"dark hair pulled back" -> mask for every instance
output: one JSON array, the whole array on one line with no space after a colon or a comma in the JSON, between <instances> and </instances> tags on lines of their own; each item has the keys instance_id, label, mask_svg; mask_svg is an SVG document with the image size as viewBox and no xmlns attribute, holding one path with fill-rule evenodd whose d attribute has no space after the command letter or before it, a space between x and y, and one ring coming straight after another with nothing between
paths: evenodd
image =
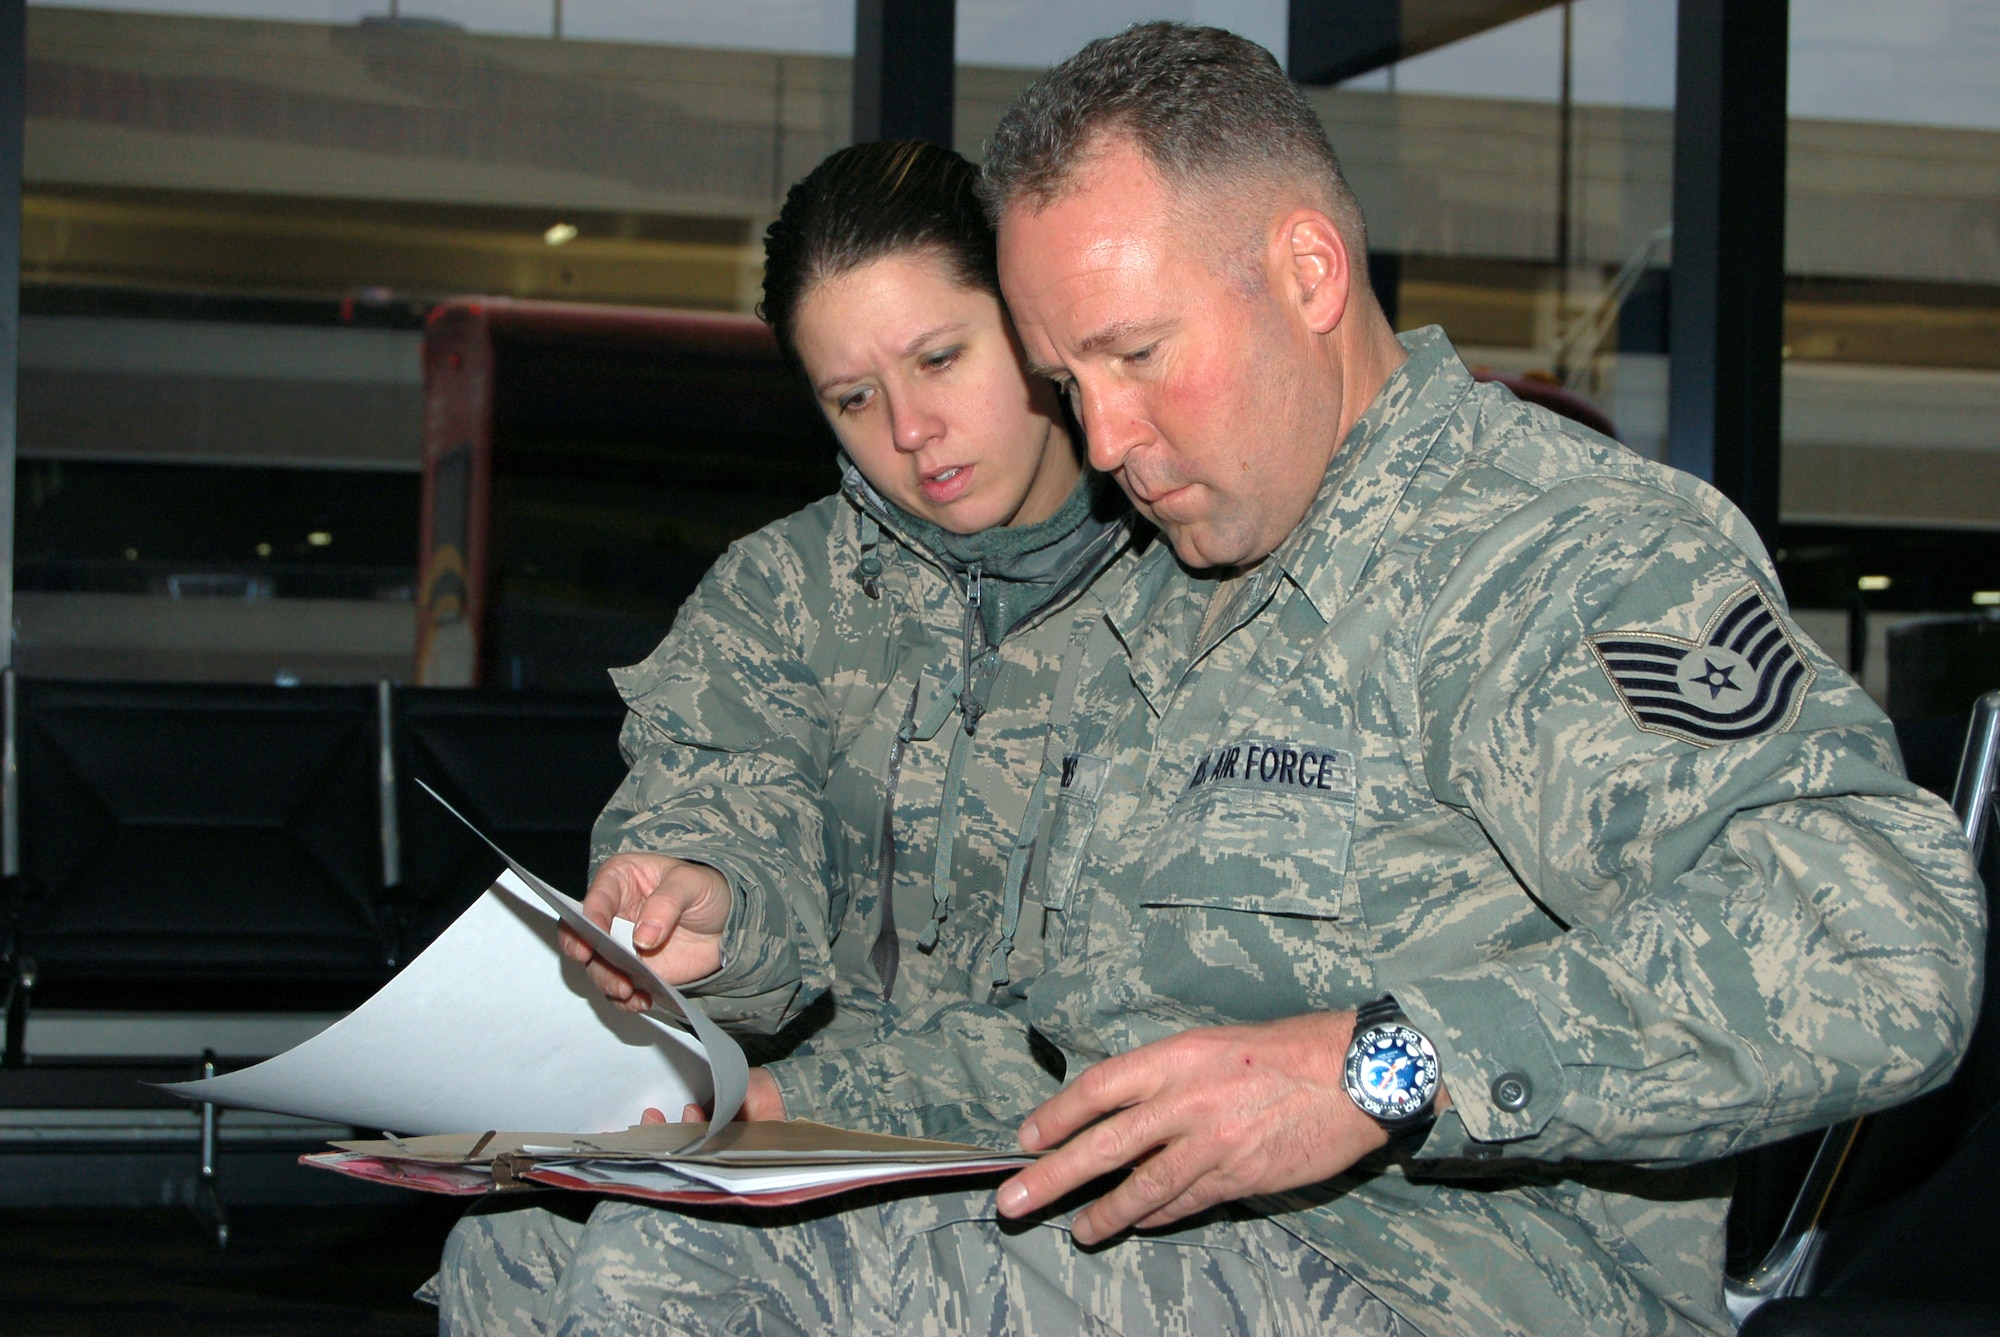
<instances>
[{"instance_id":1,"label":"dark hair pulled back","mask_svg":"<svg viewBox=\"0 0 2000 1337\"><path fill-rule=\"evenodd\" d=\"M974 190L979 169L953 151L920 141L882 141L855 145L834 153L791 187L782 210L766 231L763 296L756 313L770 325L787 356L798 362L794 336L798 308L815 286L879 259L911 251L934 252L960 284L999 296L995 235Z\"/></svg>"}]
</instances>

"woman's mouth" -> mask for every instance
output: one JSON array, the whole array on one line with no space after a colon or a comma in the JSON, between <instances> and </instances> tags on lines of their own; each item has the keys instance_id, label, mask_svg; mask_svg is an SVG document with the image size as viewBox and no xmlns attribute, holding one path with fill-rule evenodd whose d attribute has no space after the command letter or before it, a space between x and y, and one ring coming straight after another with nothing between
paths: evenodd
<instances>
[{"instance_id":1,"label":"woman's mouth","mask_svg":"<svg viewBox=\"0 0 2000 1337\"><path fill-rule=\"evenodd\" d=\"M973 465L960 465L945 468L923 475L920 481L920 488L927 500L934 504L945 504L962 495L970 485L974 470Z\"/></svg>"}]
</instances>

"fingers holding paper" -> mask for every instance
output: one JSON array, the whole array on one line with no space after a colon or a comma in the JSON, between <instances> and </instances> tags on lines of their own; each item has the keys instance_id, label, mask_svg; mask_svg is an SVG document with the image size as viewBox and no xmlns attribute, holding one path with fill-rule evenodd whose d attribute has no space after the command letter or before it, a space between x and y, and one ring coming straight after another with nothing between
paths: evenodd
<instances>
[{"instance_id":1,"label":"fingers holding paper","mask_svg":"<svg viewBox=\"0 0 2000 1337\"><path fill-rule=\"evenodd\" d=\"M700 979L720 969L722 939L732 908L731 889L722 874L709 866L661 855L629 853L614 856L599 867L582 903L584 914L608 932L615 918L633 922L633 947L662 979L677 984ZM624 974L597 958L588 944L565 928L562 934L563 952L572 959L586 964L600 991L632 1012L644 1011L652 1000Z\"/></svg>"},{"instance_id":2,"label":"fingers holding paper","mask_svg":"<svg viewBox=\"0 0 2000 1337\"><path fill-rule=\"evenodd\" d=\"M1031 1153L1059 1147L1000 1186L999 1207L1004 1216L1028 1215L1114 1170L1132 1167L1124 1181L1073 1219L1073 1236L1088 1245L1127 1229L1162 1226L1225 1202L1329 1179L1388 1141L1384 1130L1355 1106L1341 1086L1341 1062L1354 1022L1353 1013L1321 1013L1256 1025L1202 1028L1154 1042L1098 1063L1032 1113L1020 1131L1021 1145Z\"/></svg>"}]
</instances>

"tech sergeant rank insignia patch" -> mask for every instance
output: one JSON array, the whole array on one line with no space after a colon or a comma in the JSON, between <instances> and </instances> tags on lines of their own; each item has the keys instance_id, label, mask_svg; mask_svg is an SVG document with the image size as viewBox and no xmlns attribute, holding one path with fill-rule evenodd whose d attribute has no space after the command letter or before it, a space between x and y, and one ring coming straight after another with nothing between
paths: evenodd
<instances>
[{"instance_id":1,"label":"tech sergeant rank insignia patch","mask_svg":"<svg viewBox=\"0 0 2000 1337\"><path fill-rule=\"evenodd\" d=\"M1629 714L1640 729L1673 737L1704 748L1785 729L1794 722L1816 673L1760 588L1752 582L1728 597L1710 620L1698 642L1636 630L1591 635L1588 643Z\"/></svg>"}]
</instances>

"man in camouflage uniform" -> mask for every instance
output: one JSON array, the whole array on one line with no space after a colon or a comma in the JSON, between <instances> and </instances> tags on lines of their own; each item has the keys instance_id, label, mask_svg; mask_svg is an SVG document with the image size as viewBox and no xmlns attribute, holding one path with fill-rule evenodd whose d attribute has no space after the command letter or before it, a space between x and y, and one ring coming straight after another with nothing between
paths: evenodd
<instances>
[{"instance_id":1,"label":"man in camouflage uniform","mask_svg":"<svg viewBox=\"0 0 2000 1337\"><path fill-rule=\"evenodd\" d=\"M1731 1152L1905 1099L1948 1076L1971 1030L1984 927L1981 891L1948 809L1903 780L1882 714L1792 623L1756 535L1718 494L1471 379L1438 331L1395 339L1364 286L1359 220L1309 112L1270 62L1228 35L1154 24L1092 46L1036 84L1004 118L988 155L1008 298L1029 353L1072 388L1093 452L1174 544L1149 554L1090 639L1036 866L1046 964L1019 1009L945 1008L921 1031L813 1057L815 1100L790 1112L893 1131L991 1134L1017 1114L1024 1146L1056 1150L994 1191L942 1193L789 1217L680 1217L619 1205L464 1282L486 1312L531 1315L551 1331L1726 1333L1720 1265ZM1437 1046L1441 1114L1417 1146L1399 1147L1345 1095L1338 1071L1359 1008L1388 993ZM1070 1080L1060 1090L1035 1057L1038 1038L1060 1050Z\"/></svg>"}]
</instances>

